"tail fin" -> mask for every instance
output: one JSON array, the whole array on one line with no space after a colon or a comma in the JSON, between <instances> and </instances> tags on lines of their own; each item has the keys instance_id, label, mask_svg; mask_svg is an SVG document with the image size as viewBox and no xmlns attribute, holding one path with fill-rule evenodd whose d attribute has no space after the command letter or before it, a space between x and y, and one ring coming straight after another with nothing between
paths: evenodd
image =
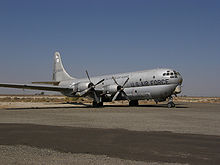
<instances>
[{"instance_id":1,"label":"tail fin","mask_svg":"<svg viewBox=\"0 0 220 165\"><path fill-rule=\"evenodd\" d=\"M74 79L74 78L69 75L65 70L62 63L60 54L59 52L55 52L54 57L54 61L53 76L53 81L60 81L58 82L62 81Z\"/></svg>"}]
</instances>

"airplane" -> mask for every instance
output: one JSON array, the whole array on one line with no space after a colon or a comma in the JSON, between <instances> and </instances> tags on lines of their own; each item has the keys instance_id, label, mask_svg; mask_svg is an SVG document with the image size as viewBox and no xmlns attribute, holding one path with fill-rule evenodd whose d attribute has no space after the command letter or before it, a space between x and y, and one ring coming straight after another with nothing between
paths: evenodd
<instances>
[{"instance_id":1,"label":"airplane","mask_svg":"<svg viewBox=\"0 0 220 165\"><path fill-rule=\"evenodd\" d=\"M68 74L64 68L61 60L61 56L59 52L55 52L54 57L53 76L52 81L40 82L32 82L32 84L3 83L0 83L0 87L12 88L16 88L37 90L54 91L59 92L64 95L70 97L89 97L93 99L92 107L102 107L104 102L110 102L118 100L129 100L129 106L139 106L138 100L151 100L153 99L156 103L165 101L168 99L167 107L170 108L175 107L173 100L173 95L181 94L181 87L183 79L180 73L172 69L161 68L157 69L148 70L125 73L123 73L93 77L90 78L87 70L86 72L87 78L79 79L72 77Z\"/></svg>"}]
</instances>

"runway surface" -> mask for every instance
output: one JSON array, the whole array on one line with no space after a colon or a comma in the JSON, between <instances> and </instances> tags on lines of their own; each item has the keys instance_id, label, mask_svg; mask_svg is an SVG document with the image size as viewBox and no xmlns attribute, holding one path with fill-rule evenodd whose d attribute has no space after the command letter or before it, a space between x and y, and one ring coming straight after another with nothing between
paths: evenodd
<instances>
[{"instance_id":1,"label":"runway surface","mask_svg":"<svg viewBox=\"0 0 220 165\"><path fill-rule=\"evenodd\" d=\"M177 105L176 109L169 109L162 105L153 105L136 107L118 106L107 106L103 108L99 108L83 107L79 108L67 107L35 109L28 108L26 109L4 109L0 110L0 148L4 148L1 152L0 160L6 164L21 164L20 155L17 159L13 158L26 151L18 148L24 145L40 151L37 152L45 152L40 150L46 149L60 154L64 153L68 153L68 159L62 163L89 164L116 164L167 164L171 163L178 164L220 164L220 104L196 104L186 103ZM87 155L93 155L97 159L88 160L84 163L80 158L76 163L77 155L81 158L82 154ZM37 157L35 152L30 151L25 157ZM10 156L13 149L9 147L15 147L19 152ZM33 164L37 159L33 158L25 163ZM74 160L70 160L74 153ZM53 160L50 164L56 164ZM110 159L103 159L104 156ZM48 162L45 159L41 162ZM41 157L44 157L44 153Z\"/></svg>"}]
</instances>

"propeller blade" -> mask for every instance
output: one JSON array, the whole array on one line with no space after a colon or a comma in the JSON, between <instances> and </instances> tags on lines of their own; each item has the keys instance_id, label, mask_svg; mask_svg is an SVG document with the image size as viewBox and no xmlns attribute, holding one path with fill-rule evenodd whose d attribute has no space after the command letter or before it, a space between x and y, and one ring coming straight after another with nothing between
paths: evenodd
<instances>
[{"instance_id":1,"label":"propeller blade","mask_svg":"<svg viewBox=\"0 0 220 165\"><path fill-rule=\"evenodd\" d=\"M122 87L124 87L128 81L130 79L128 78L127 78Z\"/></svg>"},{"instance_id":2,"label":"propeller blade","mask_svg":"<svg viewBox=\"0 0 220 165\"><path fill-rule=\"evenodd\" d=\"M80 92L79 91L79 96L82 96L89 92L91 89L91 88L92 87L88 88Z\"/></svg>"},{"instance_id":3,"label":"propeller blade","mask_svg":"<svg viewBox=\"0 0 220 165\"><path fill-rule=\"evenodd\" d=\"M128 101L130 100L126 93L123 91L121 91L121 92Z\"/></svg>"},{"instance_id":4,"label":"propeller blade","mask_svg":"<svg viewBox=\"0 0 220 165\"><path fill-rule=\"evenodd\" d=\"M120 91L117 91L112 100L113 101L115 101L120 93Z\"/></svg>"},{"instance_id":5,"label":"propeller blade","mask_svg":"<svg viewBox=\"0 0 220 165\"><path fill-rule=\"evenodd\" d=\"M102 80L95 84L94 86L96 86L103 82L105 79L102 79Z\"/></svg>"},{"instance_id":6,"label":"propeller blade","mask_svg":"<svg viewBox=\"0 0 220 165\"><path fill-rule=\"evenodd\" d=\"M91 84L91 82L90 77L87 70L86 69L86 74Z\"/></svg>"},{"instance_id":7,"label":"propeller blade","mask_svg":"<svg viewBox=\"0 0 220 165\"><path fill-rule=\"evenodd\" d=\"M119 85L114 77L112 77L112 78L117 85L119 86Z\"/></svg>"}]
</instances>

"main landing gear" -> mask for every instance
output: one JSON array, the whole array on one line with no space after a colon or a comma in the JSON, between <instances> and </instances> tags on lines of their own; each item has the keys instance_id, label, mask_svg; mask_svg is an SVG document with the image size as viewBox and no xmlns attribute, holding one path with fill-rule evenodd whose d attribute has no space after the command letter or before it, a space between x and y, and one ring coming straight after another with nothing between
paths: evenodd
<instances>
[{"instance_id":1,"label":"main landing gear","mask_svg":"<svg viewBox=\"0 0 220 165\"><path fill-rule=\"evenodd\" d=\"M103 107L103 102L96 103L98 102L94 101L93 100L92 106L95 107Z\"/></svg>"},{"instance_id":2,"label":"main landing gear","mask_svg":"<svg viewBox=\"0 0 220 165\"><path fill-rule=\"evenodd\" d=\"M174 108L175 106L175 105L173 101L173 97L171 95L169 98L168 105L167 103L168 108Z\"/></svg>"},{"instance_id":3,"label":"main landing gear","mask_svg":"<svg viewBox=\"0 0 220 165\"><path fill-rule=\"evenodd\" d=\"M139 105L138 100L133 100L129 101L129 106L138 106Z\"/></svg>"}]
</instances>

